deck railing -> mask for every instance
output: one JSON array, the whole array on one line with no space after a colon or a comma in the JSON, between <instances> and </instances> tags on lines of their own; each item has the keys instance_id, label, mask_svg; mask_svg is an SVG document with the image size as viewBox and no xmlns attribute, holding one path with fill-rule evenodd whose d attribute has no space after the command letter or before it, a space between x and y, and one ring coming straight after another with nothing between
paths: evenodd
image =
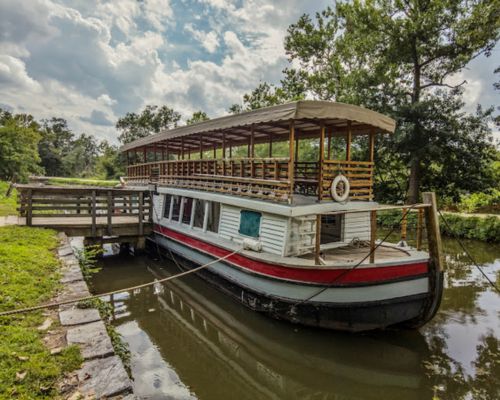
<instances>
[{"instance_id":1,"label":"deck railing","mask_svg":"<svg viewBox=\"0 0 500 400\"><path fill-rule=\"evenodd\" d=\"M151 162L133 165L127 168L127 178L130 183L146 184L152 182L163 184L175 187L214 191L226 193L237 193L245 196L263 198L271 198L278 201L288 201L293 193L316 196L321 200L331 199L330 192L330 185L335 176L340 173L344 174L350 182L352 200L373 200L372 188L373 162L325 160L321 169L318 162L295 162L293 192L289 177L289 158L238 158L236 159L175 160Z\"/></svg>"}]
</instances>

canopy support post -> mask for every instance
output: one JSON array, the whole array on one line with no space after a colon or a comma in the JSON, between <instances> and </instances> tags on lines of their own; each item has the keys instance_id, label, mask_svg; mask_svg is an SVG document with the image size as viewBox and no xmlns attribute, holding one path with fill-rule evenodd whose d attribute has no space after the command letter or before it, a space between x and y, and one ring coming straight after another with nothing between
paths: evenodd
<instances>
[{"instance_id":1,"label":"canopy support post","mask_svg":"<svg viewBox=\"0 0 500 400\"><path fill-rule=\"evenodd\" d=\"M318 201L321 201L323 196L323 168L322 168L324 161L324 153L325 131L325 126L323 122L322 121L320 128L320 141L319 145L318 176Z\"/></svg>"},{"instance_id":2,"label":"canopy support post","mask_svg":"<svg viewBox=\"0 0 500 400\"><path fill-rule=\"evenodd\" d=\"M292 204L293 199L294 185L294 175L295 159L294 155L295 155L294 149L295 139L295 125L293 119L290 123L289 136L289 159L288 172L289 188L290 192L289 197L289 204Z\"/></svg>"}]
</instances>

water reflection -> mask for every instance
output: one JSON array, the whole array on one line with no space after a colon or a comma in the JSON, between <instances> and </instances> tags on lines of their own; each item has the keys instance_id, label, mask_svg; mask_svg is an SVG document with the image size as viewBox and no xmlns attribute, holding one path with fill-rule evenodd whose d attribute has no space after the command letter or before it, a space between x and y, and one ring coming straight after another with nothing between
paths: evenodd
<instances>
[{"instance_id":1,"label":"water reflection","mask_svg":"<svg viewBox=\"0 0 500 400\"><path fill-rule=\"evenodd\" d=\"M168 285L158 285L110 298L115 310L115 323L132 350L132 368L136 393L143 398L260 399L390 399L394 398L424 399L499 398L500 354L498 345L500 297L490 291L452 242L445 241L447 256L447 286L441 310L434 321L419 332L393 332L365 335L349 335L303 328L276 321L247 310L195 277L187 277ZM112 256L104 259L104 267L92 282L96 293L142 283L177 272L174 266L155 263L152 259ZM474 250L486 271L494 277L500 269L500 247L475 245Z\"/></svg>"}]
</instances>

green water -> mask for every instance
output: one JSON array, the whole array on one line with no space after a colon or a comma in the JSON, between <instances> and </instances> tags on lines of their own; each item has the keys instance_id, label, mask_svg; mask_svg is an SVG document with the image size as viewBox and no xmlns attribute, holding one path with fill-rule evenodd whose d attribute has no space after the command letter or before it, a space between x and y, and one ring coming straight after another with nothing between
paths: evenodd
<instances>
[{"instance_id":1,"label":"green water","mask_svg":"<svg viewBox=\"0 0 500 400\"><path fill-rule=\"evenodd\" d=\"M440 311L431 323L418 331L399 331L356 335L310 329L276 321L244 308L196 277L190 276L171 284L157 286L116 295L110 300L114 307L115 325L131 349L135 394L144 399L372 399L500 399L500 296L493 291L453 239L444 239L446 259L445 291ZM93 292L98 293L143 283L178 272L177 267L166 261L158 262L146 257L114 255L103 258L101 271L93 277ZM466 240L466 246L491 279L500 284L500 246Z\"/></svg>"}]
</instances>

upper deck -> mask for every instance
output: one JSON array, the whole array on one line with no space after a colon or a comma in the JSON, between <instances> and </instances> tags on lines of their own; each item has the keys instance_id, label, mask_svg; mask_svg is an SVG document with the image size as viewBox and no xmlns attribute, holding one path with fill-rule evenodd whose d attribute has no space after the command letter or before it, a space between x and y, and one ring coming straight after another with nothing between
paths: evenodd
<instances>
[{"instance_id":1,"label":"upper deck","mask_svg":"<svg viewBox=\"0 0 500 400\"><path fill-rule=\"evenodd\" d=\"M127 182L144 184L151 182L178 188L193 189L264 199L292 204L295 194L313 196L320 201L333 201L329 190L333 180L340 173L348 179L350 187L349 196L351 200L371 201L373 196L374 153L375 138L378 133L393 133L396 123L388 117L361 107L339 103L320 101L299 101L215 119L196 124L163 131L158 134L140 139L125 145L121 149L127 156ZM365 140L354 143L354 139L365 136ZM308 147L304 146L302 142L308 142Z\"/></svg>"}]
</instances>

